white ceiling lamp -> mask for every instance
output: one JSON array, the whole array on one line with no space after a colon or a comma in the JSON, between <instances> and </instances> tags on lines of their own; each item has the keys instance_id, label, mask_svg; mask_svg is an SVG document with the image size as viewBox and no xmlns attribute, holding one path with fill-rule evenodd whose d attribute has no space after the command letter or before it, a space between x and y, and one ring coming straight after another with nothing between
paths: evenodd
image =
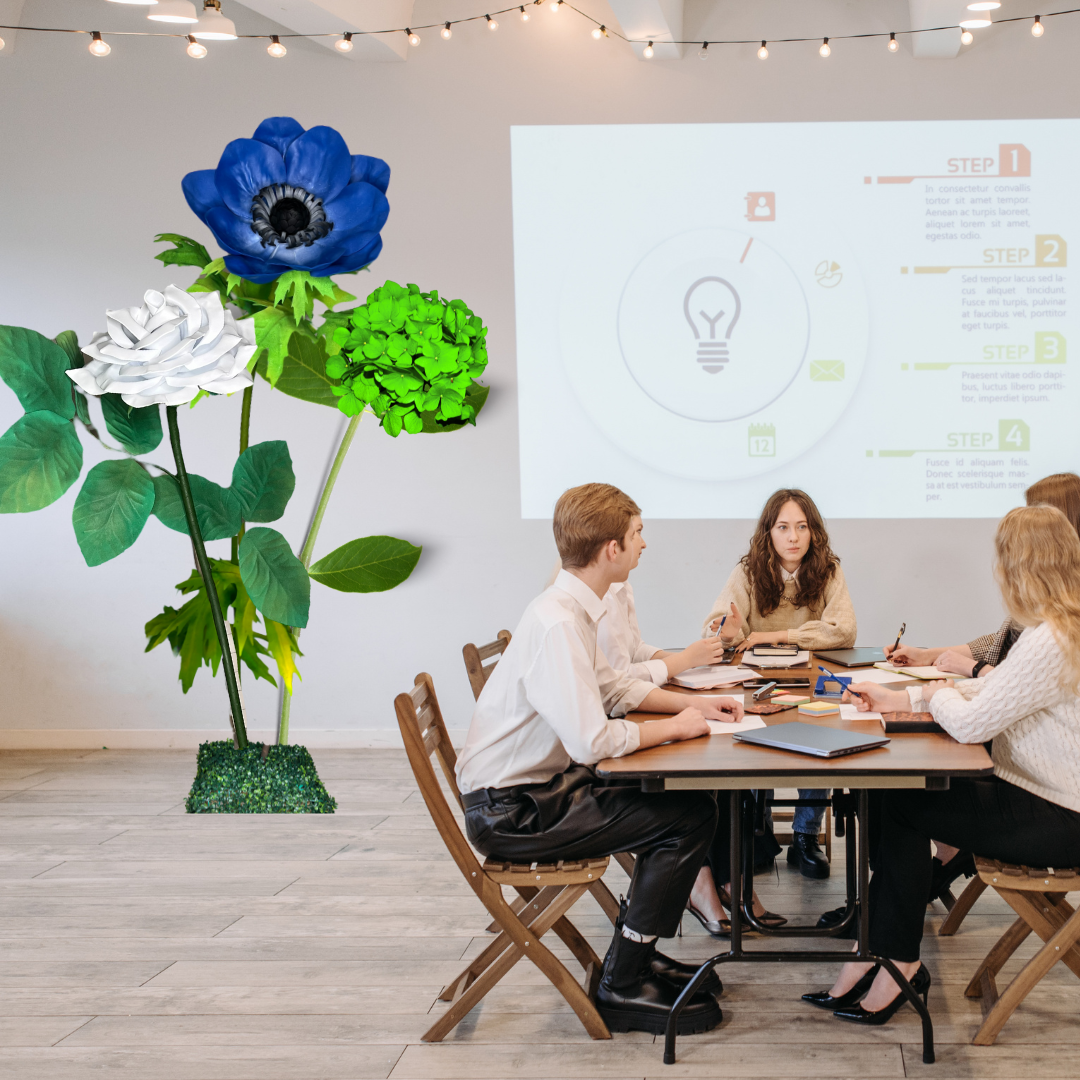
<instances>
[{"instance_id":1,"label":"white ceiling lamp","mask_svg":"<svg viewBox=\"0 0 1080 1080\"><path fill-rule=\"evenodd\" d=\"M985 28L992 24L991 20L987 18L975 18L971 19L960 20L959 25L962 29L969 30Z\"/></svg>"},{"instance_id":2,"label":"white ceiling lamp","mask_svg":"<svg viewBox=\"0 0 1080 1080\"><path fill-rule=\"evenodd\" d=\"M159 0L111 0L111 2L136 6L141 6L156 5Z\"/></svg>"},{"instance_id":3,"label":"white ceiling lamp","mask_svg":"<svg viewBox=\"0 0 1080 1080\"><path fill-rule=\"evenodd\" d=\"M998 9L1002 6L1000 0L976 0L967 5L967 10L974 11L989 11Z\"/></svg>"},{"instance_id":4,"label":"white ceiling lamp","mask_svg":"<svg viewBox=\"0 0 1080 1080\"><path fill-rule=\"evenodd\" d=\"M160 0L146 16L150 20L164 23L183 24L193 24L198 22L198 14L192 0Z\"/></svg>"},{"instance_id":5,"label":"white ceiling lamp","mask_svg":"<svg viewBox=\"0 0 1080 1080\"><path fill-rule=\"evenodd\" d=\"M204 10L191 34L200 40L236 40L238 36L233 22L222 14L220 0L204 0Z\"/></svg>"}]
</instances>

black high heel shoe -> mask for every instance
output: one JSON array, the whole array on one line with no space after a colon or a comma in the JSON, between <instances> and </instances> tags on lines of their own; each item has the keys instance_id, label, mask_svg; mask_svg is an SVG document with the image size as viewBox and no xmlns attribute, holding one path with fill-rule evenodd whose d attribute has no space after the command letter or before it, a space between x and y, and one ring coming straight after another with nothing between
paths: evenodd
<instances>
[{"instance_id":1,"label":"black high heel shoe","mask_svg":"<svg viewBox=\"0 0 1080 1080\"><path fill-rule=\"evenodd\" d=\"M865 973L851 989L844 994L834 997L827 991L813 992L802 995L802 1000L816 1007L833 1011L849 1007L856 1004L869 990L881 966L875 965Z\"/></svg>"},{"instance_id":2,"label":"black high heel shoe","mask_svg":"<svg viewBox=\"0 0 1080 1080\"><path fill-rule=\"evenodd\" d=\"M962 875L966 878L972 878L976 871L973 853L960 851L944 865L938 858L934 857L932 861L933 865L932 877L929 900L941 899L950 888L954 881Z\"/></svg>"},{"instance_id":3,"label":"black high heel shoe","mask_svg":"<svg viewBox=\"0 0 1080 1080\"><path fill-rule=\"evenodd\" d=\"M896 996L887 1006L875 1011L866 1011L860 1003L848 1008L834 1011L834 1016L840 1019L860 1024L880 1026L888 1022L892 1017L908 1000L900 990ZM931 977L925 966L921 966L909 981L915 992L923 997L924 1005L927 1003L928 993L931 983Z\"/></svg>"},{"instance_id":4,"label":"black high heel shoe","mask_svg":"<svg viewBox=\"0 0 1080 1080\"><path fill-rule=\"evenodd\" d=\"M688 902L685 910L696 918L708 934L716 938L730 938L730 923L727 919L717 920L707 919L692 903ZM680 937L681 935L681 924L680 926Z\"/></svg>"},{"instance_id":5,"label":"black high heel shoe","mask_svg":"<svg viewBox=\"0 0 1080 1080\"><path fill-rule=\"evenodd\" d=\"M767 927L772 928L783 926L788 922L787 918L771 912L766 909L761 915L756 915L757 920ZM730 912L731 908L730 895L726 888L718 891L718 895L722 905Z\"/></svg>"}]
</instances>

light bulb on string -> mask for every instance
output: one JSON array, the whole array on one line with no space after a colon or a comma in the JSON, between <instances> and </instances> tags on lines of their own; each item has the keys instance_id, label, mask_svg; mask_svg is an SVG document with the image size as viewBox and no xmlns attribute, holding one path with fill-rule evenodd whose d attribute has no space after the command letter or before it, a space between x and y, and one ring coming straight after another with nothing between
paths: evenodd
<instances>
[{"instance_id":1,"label":"light bulb on string","mask_svg":"<svg viewBox=\"0 0 1080 1080\"><path fill-rule=\"evenodd\" d=\"M489 15L485 15L485 17L489 31L497 31L499 23Z\"/></svg>"},{"instance_id":2,"label":"light bulb on string","mask_svg":"<svg viewBox=\"0 0 1080 1080\"><path fill-rule=\"evenodd\" d=\"M1041 37L1044 32L1044 27L1041 21L1041 16L1035 16L1031 31L1032 36Z\"/></svg>"},{"instance_id":3,"label":"light bulb on string","mask_svg":"<svg viewBox=\"0 0 1080 1080\"><path fill-rule=\"evenodd\" d=\"M819 55L822 57L828 57L831 53L831 49L829 45L829 38L825 37L822 44L819 48Z\"/></svg>"},{"instance_id":4,"label":"light bulb on string","mask_svg":"<svg viewBox=\"0 0 1080 1080\"><path fill-rule=\"evenodd\" d=\"M702 59L707 59L708 55L708 49L709 45L708 41L704 41L701 48L698 52L698 57Z\"/></svg>"},{"instance_id":5,"label":"light bulb on string","mask_svg":"<svg viewBox=\"0 0 1080 1080\"><path fill-rule=\"evenodd\" d=\"M561 6L563 0L550 0L549 6L549 10L553 13L557 13Z\"/></svg>"},{"instance_id":6,"label":"light bulb on string","mask_svg":"<svg viewBox=\"0 0 1080 1080\"><path fill-rule=\"evenodd\" d=\"M188 43L186 50L188 56L195 59L201 59L206 57L208 53L207 48L197 41L195 37L189 34L186 39Z\"/></svg>"},{"instance_id":7,"label":"light bulb on string","mask_svg":"<svg viewBox=\"0 0 1080 1080\"><path fill-rule=\"evenodd\" d=\"M528 22L530 18L530 14L526 11L523 5L519 7L520 13L519 17L521 22Z\"/></svg>"},{"instance_id":8,"label":"light bulb on string","mask_svg":"<svg viewBox=\"0 0 1080 1080\"><path fill-rule=\"evenodd\" d=\"M971 44L973 40L973 35L970 30L964 29L961 35L961 40L962 44L967 45Z\"/></svg>"},{"instance_id":9,"label":"light bulb on string","mask_svg":"<svg viewBox=\"0 0 1080 1080\"><path fill-rule=\"evenodd\" d=\"M594 40L599 40L603 35L603 27L597 26L591 31L591 35Z\"/></svg>"},{"instance_id":10,"label":"light bulb on string","mask_svg":"<svg viewBox=\"0 0 1080 1080\"><path fill-rule=\"evenodd\" d=\"M404 32L406 33L409 44L415 47L419 45L421 40L418 35L414 33L411 29L407 27Z\"/></svg>"},{"instance_id":11,"label":"light bulb on string","mask_svg":"<svg viewBox=\"0 0 1080 1080\"><path fill-rule=\"evenodd\" d=\"M111 47L102 38L100 32L94 31L92 34L92 40L87 50L95 57L106 57L111 51Z\"/></svg>"},{"instance_id":12,"label":"light bulb on string","mask_svg":"<svg viewBox=\"0 0 1080 1080\"><path fill-rule=\"evenodd\" d=\"M287 48L281 43L278 35L271 35L271 41L267 48L268 54L274 58L283 58L287 53Z\"/></svg>"},{"instance_id":13,"label":"light bulb on string","mask_svg":"<svg viewBox=\"0 0 1080 1080\"><path fill-rule=\"evenodd\" d=\"M4 48L6 43L2 37L0 37L0 50L1 52Z\"/></svg>"},{"instance_id":14,"label":"light bulb on string","mask_svg":"<svg viewBox=\"0 0 1080 1080\"><path fill-rule=\"evenodd\" d=\"M768 58L769 54L766 41L762 39L761 45L757 52L757 56L760 60L764 60Z\"/></svg>"},{"instance_id":15,"label":"light bulb on string","mask_svg":"<svg viewBox=\"0 0 1080 1080\"><path fill-rule=\"evenodd\" d=\"M650 59L654 56L653 42L649 41L642 54L645 59Z\"/></svg>"},{"instance_id":16,"label":"light bulb on string","mask_svg":"<svg viewBox=\"0 0 1080 1080\"><path fill-rule=\"evenodd\" d=\"M899 44L896 39L895 33L890 33L890 38L887 47L888 51L895 53L899 48Z\"/></svg>"},{"instance_id":17,"label":"light bulb on string","mask_svg":"<svg viewBox=\"0 0 1080 1080\"><path fill-rule=\"evenodd\" d=\"M334 44L335 49L340 52L345 53L351 52L354 48L354 44L352 40L352 32L345 32Z\"/></svg>"},{"instance_id":18,"label":"light bulb on string","mask_svg":"<svg viewBox=\"0 0 1080 1080\"><path fill-rule=\"evenodd\" d=\"M445 40L449 40L452 36L452 31L451 24L448 20L440 32L440 36Z\"/></svg>"}]
</instances>

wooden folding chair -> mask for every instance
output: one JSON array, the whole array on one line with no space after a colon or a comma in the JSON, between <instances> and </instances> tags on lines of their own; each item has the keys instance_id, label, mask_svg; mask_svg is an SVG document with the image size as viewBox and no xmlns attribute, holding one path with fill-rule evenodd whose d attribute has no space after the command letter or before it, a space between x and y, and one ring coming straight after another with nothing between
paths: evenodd
<instances>
[{"instance_id":1,"label":"wooden folding chair","mask_svg":"<svg viewBox=\"0 0 1080 1080\"><path fill-rule=\"evenodd\" d=\"M499 935L443 990L438 999L452 1003L447 1011L422 1037L423 1042L439 1042L463 1019L524 955L542 971L576 1013L589 1035L597 1040L611 1037L592 1000L601 974L602 961L565 914L585 893L591 893L606 911L619 906L601 879L610 861L606 858L561 861L554 864L514 864L490 858L481 865L466 839L439 782L431 756L435 757L454 796L461 801L455 775L456 755L448 736L430 674L417 674L413 690L394 699L397 718L409 761L426 805L442 839L464 877L500 928ZM540 940L550 929L563 941L585 970L582 986ZM525 903L517 913L505 902L501 886L511 885Z\"/></svg>"},{"instance_id":2,"label":"wooden folding chair","mask_svg":"<svg viewBox=\"0 0 1080 1080\"><path fill-rule=\"evenodd\" d=\"M980 965L964 992L967 997L982 998L983 1022L972 1041L976 1045L991 1045L1012 1013L1056 962L1061 961L1080 978L1080 913L1065 901L1067 892L1080 890L1080 869L1029 868L976 857L977 880L994 889L1020 916L1003 935ZM1019 946L1034 931L1046 944L1017 974L1002 993L998 993L995 977Z\"/></svg>"},{"instance_id":3,"label":"wooden folding chair","mask_svg":"<svg viewBox=\"0 0 1080 1080\"><path fill-rule=\"evenodd\" d=\"M939 936L950 936L954 935L974 904L988 886L977 874L968 883L959 897L954 897L950 888L941 898L947 909L947 914L938 931Z\"/></svg>"}]
</instances>

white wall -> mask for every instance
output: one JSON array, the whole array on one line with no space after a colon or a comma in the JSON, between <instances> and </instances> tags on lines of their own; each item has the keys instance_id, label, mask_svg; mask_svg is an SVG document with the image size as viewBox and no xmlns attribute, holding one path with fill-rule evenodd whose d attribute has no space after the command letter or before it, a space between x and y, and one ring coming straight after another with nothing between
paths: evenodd
<instances>
[{"instance_id":1,"label":"white wall","mask_svg":"<svg viewBox=\"0 0 1080 1080\"><path fill-rule=\"evenodd\" d=\"M382 155L394 168L384 253L359 286L370 289L388 277L464 298L489 324L491 400L474 431L390 440L370 422L362 425L325 522L317 555L359 535L388 532L425 545L420 567L403 587L383 595L344 595L315 585L293 718L294 741L349 743L394 726L392 699L422 669L433 673L451 726L466 726L471 698L459 654L463 641L485 641L514 622L548 575L555 553L547 524L519 518L509 146L511 124L1076 116L1080 92L1074 73L1080 17L1052 19L1038 42L1023 28L995 27L955 61L915 61L907 45L894 57L878 42L836 42L843 31L907 28L906 3L854 4L825 0L689 3L685 17L688 36L758 38L830 33L834 55L823 62L813 46L774 45L765 63L749 47L711 48L709 61L641 62L617 40L594 42L574 14L537 11L525 27L508 14L494 35L480 23L458 28L448 43L429 30L405 63L362 66L306 41L296 41L283 62L271 60L257 41L213 45L206 61L191 61L178 41L116 38L107 60L89 57L85 38L21 33L18 53L0 62L0 319L49 333L73 327L84 342L102 324L104 308L134 302L146 288L191 281L192 270L168 271L152 259L154 232L179 231L212 241L181 198L180 177L189 170L214 166L225 143L277 113L340 128L354 151ZM100 568L85 567L69 524L76 488L45 512L0 518L0 734L48 728L42 739L142 741L147 730L182 743L227 723L225 688L202 675L186 698L179 690L176 661L165 648L143 656L143 623L179 596L172 589L191 569L187 540L151 519L135 548ZM993 521L833 521L829 525L852 590L864 645L883 642L906 620L912 642L956 642L995 628L1001 615L990 572ZM750 536L751 521L661 521L647 525L650 548L634 581L646 638L664 646L688 640ZM261 381L255 393L252 440L287 437L298 473L297 494L280 527L297 547L339 422L331 411L272 393ZM226 483L235 454L239 401L208 401L181 417L190 468ZM26 0L24 26L146 27L140 11L96 0ZM276 691L246 686L252 729L268 732L275 718ZM465 0L417 0L415 24L481 11ZM225 4L242 33L277 29L237 4ZM5 388L0 391L0 431L21 412ZM602 22L615 22L603 0L581 0ZM574 438L553 415L552 438Z\"/></svg>"}]
</instances>

